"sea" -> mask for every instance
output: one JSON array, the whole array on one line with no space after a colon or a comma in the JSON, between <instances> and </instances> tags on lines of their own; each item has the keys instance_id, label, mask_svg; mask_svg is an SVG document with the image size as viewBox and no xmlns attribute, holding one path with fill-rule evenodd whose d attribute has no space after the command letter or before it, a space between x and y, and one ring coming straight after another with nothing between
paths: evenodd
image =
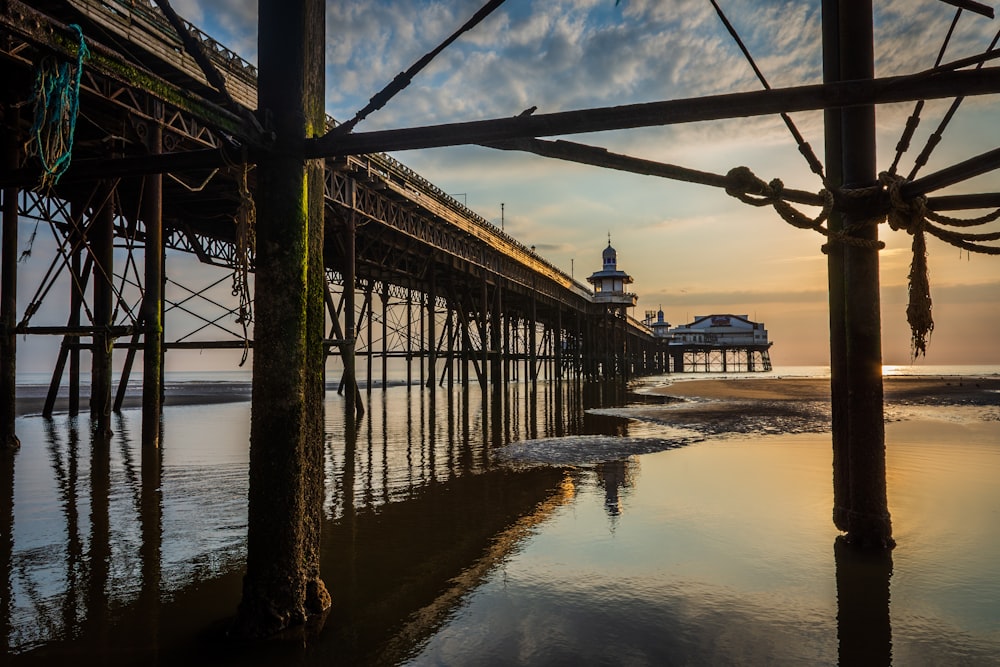
<instances>
[{"instance_id":1,"label":"sea","mask_svg":"<svg viewBox=\"0 0 1000 667\"><path fill-rule=\"evenodd\" d=\"M1000 665L1000 397L975 404L899 405L886 414L888 502L897 546L891 552L866 555L844 545L832 521L831 435L824 419L740 419L724 425L672 420L672 405L649 389L723 374L689 374L643 378L628 385L518 379L496 390L454 385L423 389L398 377L361 386L366 412L359 420L349 419L335 381L328 384L321 571L334 603L327 615L300 632L249 644L226 633L239 601L246 550L250 375L242 371L167 374L161 449L152 456L139 442L141 415L136 407L115 414L110 443L92 434L88 417L24 415L15 424L22 446L16 454L0 456L0 651L4 665L760 665ZM998 379L1000 366L886 366L885 374ZM723 377L830 377L825 367L777 367L770 373ZM20 396L44 397L47 377L19 375Z\"/></svg>"}]
</instances>

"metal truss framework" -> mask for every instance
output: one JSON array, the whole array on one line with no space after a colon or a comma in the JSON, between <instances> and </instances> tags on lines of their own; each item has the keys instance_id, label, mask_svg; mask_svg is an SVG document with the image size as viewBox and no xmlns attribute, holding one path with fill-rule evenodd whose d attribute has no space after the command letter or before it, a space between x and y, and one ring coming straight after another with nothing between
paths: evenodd
<instances>
[{"instance_id":1,"label":"metal truss framework","mask_svg":"<svg viewBox=\"0 0 1000 667\"><path fill-rule=\"evenodd\" d=\"M329 349L343 359L349 354L365 363L365 371L343 379L357 387L356 376L364 375L367 388L390 381L389 359L406 360L406 379L430 386L476 380L482 385L539 378L627 376L662 369L664 357L651 351L659 344L642 325L595 303L587 288L393 158L378 154L327 160L325 171ZM223 271L199 289L165 268L158 279L167 290L159 309L172 322L163 349L252 347L252 333L239 326L239 309L223 292L226 281L241 263L234 222L241 200L236 180L247 177L252 190L255 173L245 165L246 153L229 133L231 116L219 107L192 63L171 63L174 54L119 53L90 41L96 56L82 74L75 161L147 155L155 132L158 152L180 155L207 149L219 150L228 162L221 167L193 165L164 174L161 210L164 260L186 253ZM5 195L18 197L17 218L37 220L51 230L57 251L34 297L17 319L18 334L63 336L46 411L50 413L66 362L70 362L71 412L79 409L79 350L122 349L127 355L115 406L120 408L135 352L146 348L147 333L141 307L148 278L143 276L148 232L143 210L145 178L127 175L98 181L73 173L51 192L5 189ZM46 8L53 16L11 0L0 25L3 37L0 59L15 78L2 99L4 133L22 143L30 120L17 110L30 93L33 69L46 53L73 54L63 22L82 19L73 11L94 10L88 33L105 34L123 20L133 21L155 46L165 33L162 16L146 2L128 3L112 0L112 12L86 0ZM244 103L255 97L253 67L214 46L208 51ZM31 318L68 275L71 303L66 325L34 325ZM102 215L108 219L115 249L99 258L91 238ZM86 299L87 282L99 278L102 288ZM352 258L353 290L344 284L348 258ZM97 301L112 299L98 317Z\"/></svg>"}]
</instances>

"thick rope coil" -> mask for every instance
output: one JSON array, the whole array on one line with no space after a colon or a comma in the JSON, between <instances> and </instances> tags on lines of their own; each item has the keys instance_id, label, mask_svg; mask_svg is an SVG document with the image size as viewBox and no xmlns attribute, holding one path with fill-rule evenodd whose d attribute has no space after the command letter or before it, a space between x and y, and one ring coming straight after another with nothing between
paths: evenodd
<instances>
[{"instance_id":1,"label":"thick rope coil","mask_svg":"<svg viewBox=\"0 0 1000 667\"><path fill-rule=\"evenodd\" d=\"M810 229L829 237L856 244L869 245L869 241L831 232L823 226L833 208L834 202L832 193L825 188L818 193L823 197L824 203L820 212L816 217L810 217L795 208L782 198L783 182L778 178L766 183L745 166L740 166L730 170L727 175L726 193L747 204L757 207L772 206L785 222L801 229Z\"/></svg>"},{"instance_id":2,"label":"thick rope coil","mask_svg":"<svg viewBox=\"0 0 1000 667\"><path fill-rule=\"evenodd\" d=\"M34 89L35 112L29 140L25 144L26 154L37 156L42 166L43 171L38 187L39 191L48 190L55 186L70 165L79 105L79 92L84 60L91 57L80 26L72 23L69 28L76 33L78 42L76 63L59 63L52 57L43 58L38 67Z\"/></svg>"},{"instance_id":3,"label":"thick rope coil","mask_svg":"<svg viewBox=\"0 0 1000 667\"><path fill-rule=\"evenodd\" d=\"M833 208L833 196L826 190L819 192L824 198L824 204L819 216L811 218L796 209L782 198L783 182L776 178L767 184L744 165L730 170L726 176L728 183L725 189L726 193L747 204L757 207L772 206L785 221L798 228L814 230L827 235L827 230L821 226Z\"/></svg>"},{"instance_id":4,"label":"thick rope coil","mask_svg":"<svg viewBox=\"0 0 1000 667\"><path fill-rule=\"evenodd\" d=\"M903 199L901 187L907 180L884 171L878 178L889 194L890 208L887 217L890 228L894 230L904 230L913 237L911 246L912 256L908 277L908 302L906 312L907 320L911 330L911 356L915 358L926 353L927 342L934 328L929 282L925 234L927 209L925 196L921 195L907 199Z\"/></svg>"},{"instance_id":5,"label":"thick rope coil","mask_svg":"<svg viewBox=\"0 0 1000 667\"><path fill-rule=\"evenodd\" d=\"M879 250L886 246L881 241L855 237L857 230L886 220L892 230L904 230L912 236L912 257L908 278L907 320L911 329L911 350L914 358L926 354L926 346L935 326L932 318L925 232L956 247L973 252L1000 256L1000 247L985 245L981 242L1000 240L1000 232L971 233L948 230L934 224L963 228L985 225L1000 219L1000 209L974 219L953 218L928 210L926 195L904 198L902 187L908 180L888 171L879 174L879 185L868 188L840 190L839 195L846 199L861 199L887 193L889 200L888 212L839 231L831 231L822 225L833 208L834 200L832 193L825 189L820 192L825 201L822 210L815 219L803 214L782 198L783 184L778 178L766 183L744 165L727 172L726 193L754 207L772 206L785 221L799 229L811 229L828 237L830 241ZM828 245L823 245L823 251L827 253Z\"/></svg>"}]
</instances>

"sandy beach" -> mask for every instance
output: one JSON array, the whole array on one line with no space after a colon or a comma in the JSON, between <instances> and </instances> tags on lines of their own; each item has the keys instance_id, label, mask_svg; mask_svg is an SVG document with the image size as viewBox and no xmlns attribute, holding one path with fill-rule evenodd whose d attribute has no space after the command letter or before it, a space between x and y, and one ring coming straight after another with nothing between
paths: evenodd
<instances>
[{"instance_id":1,"label":"sandy beach","mask_svg":"<svg viewBox=\"0 0 1000 667\"><path fill-rule=\"evenodd\" d=\"M251 386L249 382L222 381L205 381L203 382L189 382L167 383L164 394L164 406L203 405L247 401L251 400ZM42 414L46 398L47 387L35 385L26 387L18 387L15 411L18 417ZM122 403L124 409L142 407L142 391L137 388L126 394ZM54 402L53 409L55 413L66 413L68 409L68 400L63 391ZM80 411L85 414L89 409L89 398L85 386L80 397Z\"/></svg>"},{"instance_id":2,"label":"sandy beach","mask_svg":"<svg viewBox=\"0 0 1000 667\"><path fill-rule=\"evenodd\" d=\"M724 400L801 401L830 401L830 379L812 378L775 378L763 377L747 379L712 379L682 380L666 386L653 388L649 393L678 398L698 398ZM887 403L934 403L988 405L1000 403L1000 378L905 376L885 376L884 381L884 395Z\"/></svg>"}]
</instances>

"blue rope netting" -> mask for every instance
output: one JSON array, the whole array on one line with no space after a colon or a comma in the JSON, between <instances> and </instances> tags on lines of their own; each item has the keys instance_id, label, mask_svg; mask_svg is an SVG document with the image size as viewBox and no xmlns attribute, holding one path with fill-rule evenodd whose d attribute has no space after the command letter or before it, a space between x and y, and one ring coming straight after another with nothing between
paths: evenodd
<instances>
[{"instance_id":1,"label":"blue rope netting","mask_svg":"<svg viewBox=\"0 0 1000 667\"><path fill-rule=\"evenodd\" d=\"M38 68L34 88L35 111L31 136L25 147L29 153L37 155L43 168L39 189L45 189L53 187L69 167L70 163L79 106L79 91L84 61L91 56L84 40L82 28L76 24L70 24L69 28L75 33L79 42L76 61L59 63L52 57L44 58Z\"/></svg>"}]
</instances>

